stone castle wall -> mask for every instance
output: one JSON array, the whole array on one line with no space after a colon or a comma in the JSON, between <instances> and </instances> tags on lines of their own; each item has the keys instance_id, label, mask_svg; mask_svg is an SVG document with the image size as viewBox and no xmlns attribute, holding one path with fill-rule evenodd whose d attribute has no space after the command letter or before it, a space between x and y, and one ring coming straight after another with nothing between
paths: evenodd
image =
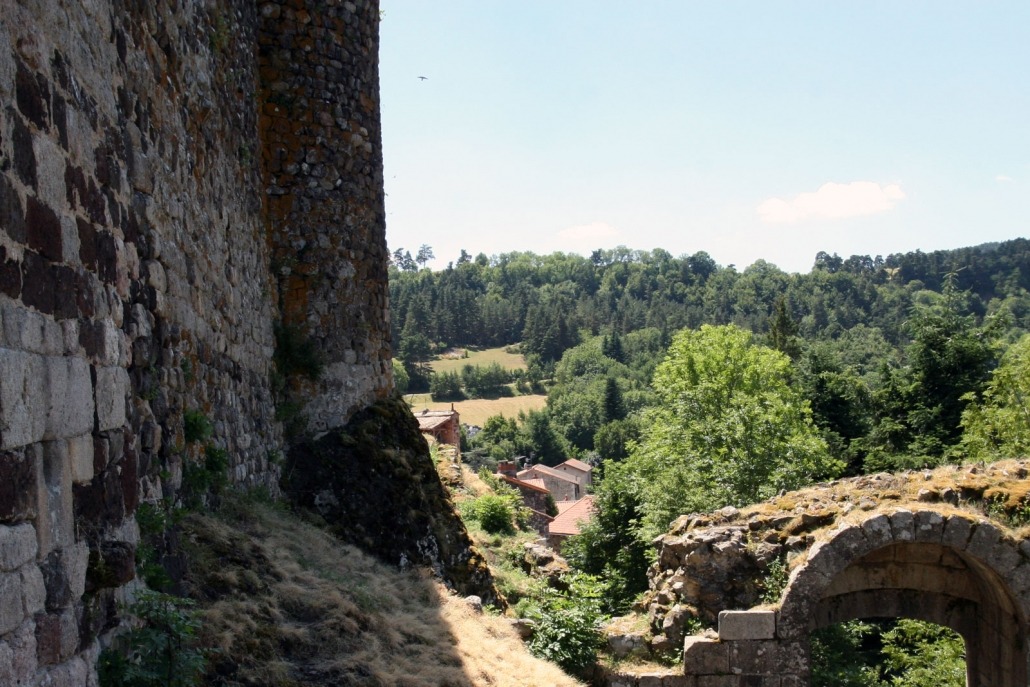
<instances>
[{"instance_id":1,"label":"stone castle wall","mask_svg":"<svg viewBox=\"0 0 1030 687\"><path fill-rule=\"evenodd\" d=\"M133 553L139 537L133 514L141 500L176 499L185 468L202 460L203 443L227 451L231 483L276 487L284 431L276 413L275 322L285 320L314 341L326 362L325 380L309 390L309 428L337 426L390 388L377 68L378 3L374 0L259 2L247 0L13 0L0 17L0 684L92 685L97 648L133 575ZM205 418L211 433L200 442L187 442L186 419Z\"/></svg>"},{"instance_id":2,"label":"stone castle wall","mask_svg":"<svg viewBox=\"0 0 1030 687\"><path fill-rule=\"evenodd\" d=\"M262 22L258 36L261 74L259 127L265 145L263 153L274 277L278 280L283 322L300 328L317 343L327 365L305 409L309 428L318 431L343 425L356 405L365 405L370 397L382 397L393 384L389 350L387 253L383 237L385 222L378 74L378 10L369 6L358 12L353 2L271 0L261 5Z\"/></svg>"}]
</instances>

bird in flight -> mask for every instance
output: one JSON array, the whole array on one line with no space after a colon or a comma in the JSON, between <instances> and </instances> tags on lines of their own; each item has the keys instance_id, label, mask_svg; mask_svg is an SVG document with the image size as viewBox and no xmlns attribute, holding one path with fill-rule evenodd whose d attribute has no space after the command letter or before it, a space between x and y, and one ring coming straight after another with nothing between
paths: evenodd
<instances>
[{"instance_id":1,"label":"bird in flight","mask_svg":"<svg viewBox=\"0 0 1030 687\"><path fill-rule=\"evenodd\" d=\"M424 81L428 79L428 77L424 76L418 76L417 78L422 81Z\"/></svg>"}]
</instances>

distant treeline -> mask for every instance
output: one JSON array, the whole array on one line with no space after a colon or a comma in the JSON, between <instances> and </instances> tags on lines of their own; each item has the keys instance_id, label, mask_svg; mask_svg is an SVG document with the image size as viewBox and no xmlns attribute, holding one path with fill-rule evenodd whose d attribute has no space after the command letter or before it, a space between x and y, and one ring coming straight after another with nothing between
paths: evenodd
<instances>
[{"instance_id":1,"label":"distant treeline","mask_svg":"<svg viewBox=\"0 0 1030 687\"><path fill-rule=\"evenodd\" d=\"M904 324L920 291L940 292L948 278L956 290L967 294L968 313L980 318L990 312L1007 310L1014 326L1025 329L1030 321L1030 240L1018 239L954 250L843 258L820 251L809 274L791 274L761 260L741 271L719 265L705 252L675 257L663 250L641 251L622 247L594 251L590 257L559 253L542 256L527 252L472 256L464 251L455 263L438 272L418 268L415 261L401 259L392 266L390 275L393 339L397 354L403 359L420 359L433 350L451 346L493 347L521 342L530 360L546 369L586 334L627 333L650 327L666 333L707 324L733 324L759 334L768 333L779 301L803 339L832 339L860 324L877 329L891 345L902 345L906 337Z\"/></svg>"}]
</instances>

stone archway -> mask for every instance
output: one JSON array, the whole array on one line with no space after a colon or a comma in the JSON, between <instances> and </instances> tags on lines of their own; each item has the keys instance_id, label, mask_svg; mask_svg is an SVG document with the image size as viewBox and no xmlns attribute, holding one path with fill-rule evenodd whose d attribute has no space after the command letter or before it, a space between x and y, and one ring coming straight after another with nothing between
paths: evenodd
<instances>
[{"instance_id":1,"label":"stone archway","mask_svg":"<svg viewBox=\"0 0 1030 687\"><path fill-rule=\"evenodd\" d=\"M904 617L925 620L952 628L965 638L967 653L967 684L971 687L1025 687L1027 683L1027 646L1028 590L1030 586L1030 543L1011 539L992 523L960 512L945 514L935 510L917 511L899 509L891 513L880 513L858 522L843 522L811 547L806 561L793 571L775 621L780 653L797 657L797 679L808 680L808 634L813 630L853 618Z\"/></svg>"}]
</instances>

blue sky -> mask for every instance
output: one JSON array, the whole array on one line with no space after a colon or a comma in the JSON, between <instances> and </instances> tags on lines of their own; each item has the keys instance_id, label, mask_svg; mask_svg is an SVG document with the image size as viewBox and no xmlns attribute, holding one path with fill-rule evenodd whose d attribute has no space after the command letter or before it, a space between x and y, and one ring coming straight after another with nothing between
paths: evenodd
<instances>
[{"instance_id":1,"label":"blue sky","mask_svg":"<svg viewBox=\"0 0 1030 687\"><path fill-rule=\"evenodd\" d=\"M381 0L381 82L388 242L391 249L432 245L440 268L464 250L490 255L515 250L581 252L624 245L637 249L663 248L675 255L705 250L719 263L743 268L761 258L789 271L807 272L820 250L842 255L924 251L1030 236L1030 2L892 0L863 2L626 0Z\"/></svg>"}]
</instances>

